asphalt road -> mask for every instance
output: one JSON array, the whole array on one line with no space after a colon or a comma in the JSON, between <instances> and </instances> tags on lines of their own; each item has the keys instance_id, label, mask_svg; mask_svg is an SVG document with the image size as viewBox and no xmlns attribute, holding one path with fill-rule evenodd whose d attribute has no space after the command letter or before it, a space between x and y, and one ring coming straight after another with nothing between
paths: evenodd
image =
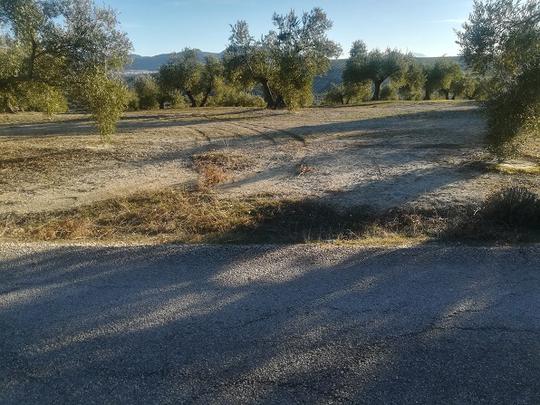
<instances>
[{"instance_id":1,"label":"asphalt road","mask_svg":"<svg viewBox=\"0 0 540 405\"><path fill-rule=\"evenodd\" d=\"M0 404L216 403L315 404L340 403L439 404L540 404L540 246L505 248L452 247L431 246L388 249L365 249L312 246L278 247L90 247L18 246L5 244L0 247Z\"/></svg>"}]
</instances>

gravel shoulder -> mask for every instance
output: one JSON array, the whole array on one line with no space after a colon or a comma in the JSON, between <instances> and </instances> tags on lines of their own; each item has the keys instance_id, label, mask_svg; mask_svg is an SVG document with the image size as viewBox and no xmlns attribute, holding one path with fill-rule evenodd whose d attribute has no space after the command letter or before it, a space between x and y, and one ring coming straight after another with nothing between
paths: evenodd
<instances>
[{"instance_id":1,"label":"gravel shoulder","mask_svg":"<svg viewBox=\"0 0 540 405\"><path fill-rule=\"evenodd\" d=\"M468 247L437 245L370 249L327 245L273 246L99 246L1 243L0 247L0 402L4 404L88 403L342 403L463 404L496 403L536 404L540 402L540 280L540 245L509 247Z\"/></svg>"}]
</instances>

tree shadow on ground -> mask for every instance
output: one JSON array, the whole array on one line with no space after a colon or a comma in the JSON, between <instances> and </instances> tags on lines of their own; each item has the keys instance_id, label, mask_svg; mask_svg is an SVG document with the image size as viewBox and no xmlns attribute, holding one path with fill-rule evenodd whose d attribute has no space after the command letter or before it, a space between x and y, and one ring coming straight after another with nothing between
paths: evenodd
<instances>
[{"instance_id":1,"label":"tree shadow on ground","mask_svg":"<svg viewBox=\"0 0 540 405\"><path fill-rule=\"evenodd\" d=\"M342 122L331 122L313 125L303 125L293 128L273 129L258 122L259 117L267 119L268 115L257 115L259 110L247 111L255 117L244 117L246 121L235 130L232 126L236 120L196 118L192 121L182 118L160 121L140 122L136 120L121 124L134 129L146 124L170 128L186 126L205 135L207 139L190 145L180 142L176 145L172 143L141 156L137 154L121 163L130 169L143 170L147 167L172 163L189 167L192 163L192 156L211 150L226 153L232 150L248 147L256 150L268 147L268 143L279 150L279 159L270 159L262 152L261 160L267 164L259 165L256 170L246 170L239 175L234 172L234 181L221 187L223 191L232 191L247 187L265 187L266 182L291 184L298 180L312 182L315 194L329 200L337 197L350 205L376 205L376 200L395 205L415 201L418 197L463 180L469 180L483 173L480 167L465 167L453 162L468 159L482 147L481 132L483 122L474 108L464 108L456 111L450 107L433 111L423 111L381 118L355 119ZM347 185L335 193L330 182L322 184L325 178L305 176L299 179L297 168L301 163L332 174L336 170L347 176ZM318 142L323 142L334 138L336 147L318 150ZM231 124L231 128L220 128L220 134L207 135L226 122ZM34 133L38 129L24 126L21 130ZM302 151L310 149L310 154L304 159ZM363 172L363 178L357 178L355 172ZM334 163L347 162L336 169ZM397 191L397 184L408 186ZM61 159L56 159L55 165L62 164ZM103 165L104 170L110 170L108 165ZM96 159L107 158L96 155ZM276 121L278 127L283 123Z\"/></svg>"},{"instance_id":2,"label":"tree shadow on ground","mask_svg":"<svg viewBox=\"0 0 540 405\"><path fill-rule=\"evenodd\" d=\"M259 109L227 113L184 112L173 114L148 114L137 116L128 115L122 118L118 125L118 136L138 130L183 127L187 126L194 127L198 125L241 122L272 118L289 117L288 113L279 111L271 112ZM444 109L408 112L388 116L356 119L312 125L304 125L287 129L289 135L280 130L266 129L267 135L278 137L290 137L292 133L297 136L327 134L337 134L353 130L362 130L375 129L379 127L388 127L389 122L404 124L408 121L414 124L414 120L433 120L450 117L458 119L475 111L473 107L456 110L451 107ZM27 124L21 123L0 125L0 138L29 138L53 136L86 136L96 132L94 124L89 118L76 118L63 121L47 121ZM242 114L249 114L244 116L237 116Z\"/></svg>"}]
</instances>

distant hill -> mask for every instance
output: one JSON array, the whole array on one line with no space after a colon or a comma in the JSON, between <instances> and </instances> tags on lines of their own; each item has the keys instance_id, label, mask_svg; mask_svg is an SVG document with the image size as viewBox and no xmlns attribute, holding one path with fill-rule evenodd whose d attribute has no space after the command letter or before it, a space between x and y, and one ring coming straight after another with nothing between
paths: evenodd
<instances>
[{"instance_id":1,"label":"distant hill","mask_svg":"<svg viewBox=\"0 0 540 405\"><path fill-rule=\"evenodd\" d=\"M126 72L130 74L138 74L158 71L161 66L169 61L169 60L175 53L163 54L153 56L149 56L132 55L132 63L126 67ZM327 74L317 77L314 83L314 93L319 94L325 93L330 88L332 84L340 84L342 81L342 74L345 67L346 59L331 60L331 66ZM414 57L421 63L425 65L430 65L441 59L448 59L456 62L465 67L461 57L456 56L454 57ZM208 56L212 56L217 58L221 58L223 53L213 53L197 50L198 54L198 58L202 61Z\"/></svg>"},{"instance_id":2,"label":"distant hill","mask_svg":"<svg viewBox=\"0 0 540 405\"><path fill-rule=\"evenodd\" d=\"M170 58L177 53L169 53L167 54L161 54L153 56L142 56L134 54L131 55L132 63L126 67L126 71L157 71L163 65L168 62ZM200 50L196 50L199 60L203 61L208 56L212 56L220 59L222 54L218 53L205 52Z\"/></svg>"}]
</instances>

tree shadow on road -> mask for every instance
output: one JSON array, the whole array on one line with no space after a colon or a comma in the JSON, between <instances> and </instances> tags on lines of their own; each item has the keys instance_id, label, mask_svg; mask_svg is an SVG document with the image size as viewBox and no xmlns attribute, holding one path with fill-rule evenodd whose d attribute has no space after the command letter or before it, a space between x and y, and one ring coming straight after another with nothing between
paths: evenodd
<instances>
[{"instance_id":1,"label":"tree shadow on road","mask_svg":"<svg viewBox=\"0 0 540 405\"><path fill-rule=\"evenodd\" d=\"M124 248L59 247L0 261L0 398L4 402L86 402L90 397L97 402L164 403L287 403L291 402L416 403L535 403L540 397L540 347L537 318L530 302L540 302L540 276L530 271L539 249L525 250L425 246L406 248L357 250L353 248L268 246L258 247L161 246Z\"/></svg>"}]
</instances>

